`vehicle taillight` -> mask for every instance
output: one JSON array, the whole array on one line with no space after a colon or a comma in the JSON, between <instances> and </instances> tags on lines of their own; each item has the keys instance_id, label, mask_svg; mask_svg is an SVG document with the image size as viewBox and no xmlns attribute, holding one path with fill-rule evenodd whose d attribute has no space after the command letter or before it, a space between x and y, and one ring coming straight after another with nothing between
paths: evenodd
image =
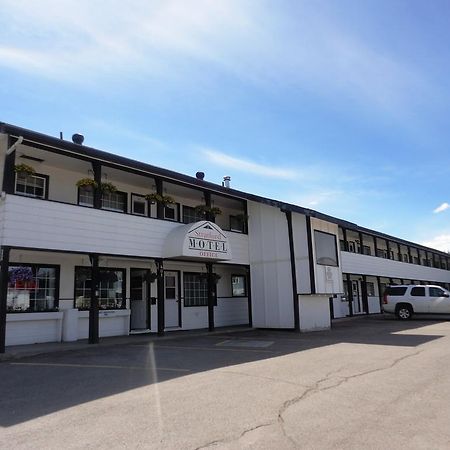
<instances>
[{"instance_id":1,"label":"vehicle taillight","mask_svg":"<svg viewBox=\"0 0 450 450\"><path fill-rule=\"evenodd\" d=\"M383 296L383 304L388 304L388 295L385 293Z\"/></svg>"}]
</instances>

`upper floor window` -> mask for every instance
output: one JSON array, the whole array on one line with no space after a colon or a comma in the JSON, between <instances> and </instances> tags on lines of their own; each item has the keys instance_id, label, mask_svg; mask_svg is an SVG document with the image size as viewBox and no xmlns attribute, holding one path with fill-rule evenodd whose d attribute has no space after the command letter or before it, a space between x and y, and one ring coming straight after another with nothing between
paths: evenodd
<instances>
[{"instance_id":1,"label":"upper floor window","mask_svg":"<svg viewBox=\"0 0 450 450\"><path fill-rule=\"evenodd\" d=\"M316 260L317 264L323 265L334 266L338 266L338 259L337 252L336 237L334 234L326 233L321 231L315 230L314 235L316 255Z\"/></svg>"},{"instance_id":2,"label":"upper floor window","mask_svg":"<svg viewBox=\"0 0 450 450\"><path fill-rule=\"evenodd\" d=\"M47 175L35 174L29 174L17 172L16 174L15 187L15 193L18 194L31 197L44 199L48 198L48 182L49 178Z\"/></svg>"},{"instance_id":3,"label":"upper floor window","mask_svg":"<svg viewBox=\"0 0 450 450\"><path fill-rule=\"evenodd\" d=\"M148 217L148 202L145 197L146 196L136 194L132 194L131 197L131 210L132 214L144 216Z\"/></svg>"},{"instance_id":4,"label":"upper floor window","mask_svg":"<svg viewBox=\"0 0 450 450\"><path fill-rule=\"evenodd\" d=\"M241 232L241 233L245 232L245 222L243 217L239 215L230 215L230 231Z\"/></svg>"},{"instance_id":5,"label":"upper floor window","mask_svg":"<svg viewBox=\"0 0 450 450\"><path fill-rule=\"evenodd\" d=\"M187 224L204 220L204 216L193 207L185 206L183 204L183 223Z\"/></svg>"},{"instance_id":6,"label":"upper floor window","mask_svg":"<svg viewBox=\"0 0 450 450\"><path fill-rule=\"evenodd\" d=\"M168 220L177 221L179 220L179 204L177 203L175 204L169 204L164 206L164 218ZM184 212L184 208L183 206L183 210Z\"/></svg>"},{"instance_id":7,"label":"upper floor window","mask_svg":"<svg viewBox=\"0 0 450 450\"><path fill-rule=\"evenodd\" d=\"M118 191L113 192L102 192L102 209L113 211L122 212L127 212L127 193Z\"/></svg>"},{"instance_id":8,"label":"upper floor window","mask_svg":"<svg viewBox=\"0 0 450 450\"><path fill-rule=\"evenodd\" d=\"M78 204L84 206L93 207L94 203L94 191L93 186L89 185L85 186L80 186L78 189Z\"/></svg>"}]
</instances>

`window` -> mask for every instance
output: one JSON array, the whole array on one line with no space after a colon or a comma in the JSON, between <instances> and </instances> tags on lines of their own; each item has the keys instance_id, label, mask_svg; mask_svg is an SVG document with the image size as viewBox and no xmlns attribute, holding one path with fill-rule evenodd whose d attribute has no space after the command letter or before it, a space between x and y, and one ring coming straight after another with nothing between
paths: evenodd
<instances>
[{"instance_id":1,"label":"window","mask_svg":"<svg viewBox=\"0 0 450 450\"><path fill-rule=\"evenodd\" d=\"M205 219L205 216L201 213L197 211L194 207L184 206L183 207L183 223L187 224L203 220Z\"/></svg>"},{"instance_id":2,"label":"window","mask_svg":"<svg viewBox=\"0 0 450 450\"><path fill-rule=\"evenodd\" d=\"M402 287L388 286L386 289L385 294L391 296L403 296L405 293L407 289L407 287Z\"/></svg>"},{"instance_id":3,"label":"window","mask_svg":"<svg viewBox=\"0 0 450 450\"><path fill-rule=\"evenodd\" d=\"M164 218L168 220L177 221L178 221L178 218L179 204L169 204L171 205L166 205L164 208Z\"/></svg>"},{"instance_id":4,"label":"window","mask_svg":"<svg viewBox=\"0 0 450 450\"><path fill-rule=\"evenodd\" d=\"M123 212L127 212L127 193L118 191L114 192L102 192L102 209L112 211Z\"/></svg>"},{"instance_id":5,"label":"window","mask_svg":"<svg viewBox=\"0 0 450 450\"><path fill-rule=\"evenodd\" d=\"M340 240L340 250L342 251L346 251L345 248L345 242L344 240Z\"/></svg>"},{"instance_id":6,"label":"window","mask_svg":"<svg viewBox=\"0 0 450 450\"><path fill-rule=\"evenodd\" d=\"M411 290L411 295L414 296L425 296L425 288L423 287L413 287Z\"/></svg>"},{"instance_id":7,"label":"window","mask_svg":"<svg viewBox=\"0 0 450 450\"><path fill-rule=\"evenodd\" d=\"M232 296L235 297L246 297L247 295L246 282L246 276L244 275L233 275L231 276L232 286Z\"/></svg>"},{"instance_id":8,"label":"window","mask_svg":"<svg viewBox=\"0 0 450 450\"><path fill-rule=\"evenodd\" d=\"M196 273L184 273L183 279L184 289L184 307L195 306L208 306L208 300L207 283L206 274Z\"/></svg>"},{"instance_id":9,"label":"window","mask_svg":"<svg viewBox=\"0 0 450 450\"><path fill-rule=\"evenodd\" d=\"M98 288L99 296L99 309L122 309L126 307L125 296L125 269L103 268L99 268L99 284ZM81 310L85 309L89 309L90 305L91 289L91 267L75 267L75 307Z\"/></svg>"},{"instance_id":10,"label":"window","mask_svg":"<svg viewBox=\"0 0 450 450\"><path fill-rule=\"evenodd\" d=\"M383 258L387 259L388 255L387 250L385 249L377 249L377 256Z\"/></svg>"},{"instance_id":11,"label":"window","mask_svg":"<svg viewBox=\"0 0 450 450\"><path fill-rule=\"evenodd\" d=\"M240 215L230 215L230 231L241 232L241 233L245 232L245 223L244 218Z\"/></svg>"},{"instance_id":12,"label":"window","mask_svg":"<svg viewBox=\"0 0 450 450\"><path fill-rule=\"evenodd\" d=\"M352 241L348 241L348 251L351 252L355 253L355 243Z\"/></svg>"},{"instance_id":13,"label":"window","mask_svg":"<svg viewBox=\"0 0 450 450\"><path fill-rule=\"evenodd\" d=\"M23 173L16 173L15 188L15 193L18 194L31 197L44 199L48 198L48 183L49 177L45 175L37 174L33 174L31 175Z\"/></svg>"},{"instance_id":14,"label":"window","mask_svg":"<svg viewBox=\"0 0 450 450\"><path fill-rule=\"evenodd\" d=\"M370 246L368 246L364 245L363 248L363 254L365 255L369 255L370 257L371 253L371 249Z\"/></svg>"},{"instance_id":15,"label":"window","mask_svg":"<svg viewBox=\"0 0 450 450\"><path fill-rule=\"evenodd\" d=\"M429 296L432 297L440 297L444 296L445 292L441 288L431 287L429 289Z\"/></svg>"},{"instance_id":16,"label":"window","mask_svg":"<svg viewBox=\"0 0 450 450\"><path fill-rule=\"evenodd\" d=\"M93 207L94 205L94 190L93 186L89 185L87 186L80 186L78 189L78 204L84 206Z\"/></svg>"},{"instance_id":17,"label":"window","mask_svg":"<svg viewBox=\"0 0 450 450\"><path fill-rule=\"evenodd\" d=\"M366 282L367 296L370 297L374 297L375 295L375 286L373 282Z\"/></svg>"},{"instance_id":18,"label":"window","mask_svg":"<svg viewBox=\"0 0 450 450\"><path fill-rule=\"evenodd\" d=\"M314 235L316 255L316 260L317 264L323 265L334 266L338 266L337 248L336 241L336 235L327 233L321 231L315 230Z\"/></svg>"},{"instance_id":19,"label":"window","mask_svg":"<svg viewBox=\"0 0 450 450\"><path fill-rule=\"evenodd\" d=\"M148 215L148 202L145 198L145 196L136 194L131 194L131 213L135 215L138 215L147 217Z\"/></svg>"},{"instance_id":20,"label":"window","mask_svg":"<svg viewBox=\"0 0 450 450\"><path fill-rule=\"evenodd\" d=\"M9 273L7 299L7 312L37 312L54 311L58 309L59 293L59 266L42 265L32 264L15 264L9 266L8 273Z\"/></svg>"}]
</instances>

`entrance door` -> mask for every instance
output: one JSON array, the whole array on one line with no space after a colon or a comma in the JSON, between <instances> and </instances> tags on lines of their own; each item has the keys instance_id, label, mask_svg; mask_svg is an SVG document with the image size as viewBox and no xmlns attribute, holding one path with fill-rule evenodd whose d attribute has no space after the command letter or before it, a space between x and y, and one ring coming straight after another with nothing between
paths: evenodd
<instances>
[{"instance_id":1,"label":"entrance door","mask_svg":"<svg viewBox=\"0 0 450 450\"><path fill-rule=\"evenodd\" d=\"M165 302L164 308L165 322L165 328L176 327L180 326L179 314L180 310L179 297L178 272L174 271L165 271L164 274Z\"/></svg>"},{"instance_id":2,"label":"entrance door","mask_svg":"<svg viewBox=\"0 0 450 450\"><path fill-rule=\"evenodd\" d=\"M130 269L130 306L131 310L130 325L130 330L137 332L144 332L150 329L150 305L149 292L148 275L150 271L146 269Z\"/></svg>"},{"instance_id":3,"label":"entrance door","mask_svg":"<svg viewBox=\"0 0 450 450\"><path fill-rule=\"evenodd\" d=\"M353 279L352 283L352 287L353 305L353 314L357 314L361 313L361 303L360 294L359 281Z\"/></svg>"}]
</instances>

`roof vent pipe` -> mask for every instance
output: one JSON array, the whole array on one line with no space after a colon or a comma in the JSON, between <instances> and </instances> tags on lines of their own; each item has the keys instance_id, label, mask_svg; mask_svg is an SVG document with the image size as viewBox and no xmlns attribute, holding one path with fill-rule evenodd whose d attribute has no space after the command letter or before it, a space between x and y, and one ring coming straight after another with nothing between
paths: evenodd
<instances>
[{"instance_id":1,"label":"roof vent pipe","mask_svg":"<svg viewBox=\"0 0 450 450\"><path fill-rule=\"evenodd\" d=\"M199 180L203 180L205 176L204 172L197 172L196 174L196 178Z\"/></svg>"},{"instance_id":2,"label":"roof vent pipe","mask_svg":"<svg viewBox=\"0 0 450 450\"><path fill-rule=\"evenodd\" d=\"M222 186L227 187L225 188L230 188L230 184L231 178L230 176L224 176L223 179Z\"/></svg>"},{"instance_id":3,"label":"roof vent pipe","mask_svg":"<svg viewBox=\"0 0 450 450\"><path fill-rule=\"evenodd\" d=\"M82 145L84 141L84 136L82 134L76 133L72 135L72 139L73 143L80 145Z\"/></svg>"}]
</instances>

